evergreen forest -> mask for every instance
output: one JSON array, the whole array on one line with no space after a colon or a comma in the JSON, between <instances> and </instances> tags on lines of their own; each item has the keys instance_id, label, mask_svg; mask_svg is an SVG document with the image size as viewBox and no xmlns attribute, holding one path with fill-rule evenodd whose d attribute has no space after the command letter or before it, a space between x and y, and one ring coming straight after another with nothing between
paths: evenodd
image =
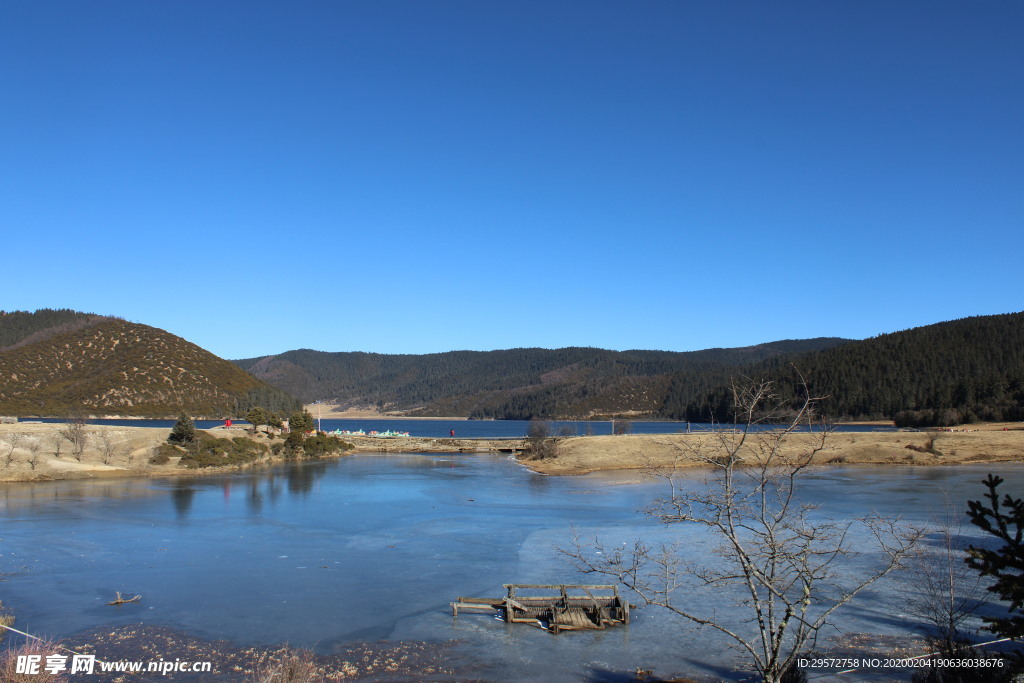
<instances>
[{"instance_id":1,"label":"evergreen forest","mask_svg":"<svg viewBox=\"0 0 1024 683\"><path fill-rule=\"evenodd\" d=\"M831 420L894 420L900 426L950 425L968 421L1024 421L1024 312L967 318L895 332L859 341L831 338L779 341L749 347L688 352L642 351L610 351L596 348L518 349L484 352L466 351L421 355L388 355L368 353L328 353L304 349L273 356L234 361L257 376L309 402L320 399L338 406L368 408L420 416L465 416L477 419L599 419L625 417L703 422L731 420L731 384L749 378L771 379L780 398L796 400L803 376L814 395L823 397L818 407Z\"/></svg>"},{"instance_id":2,"label":"evergreen forest","mask_svg":"<svg viewBox=\"0 0 1024 683\"><path fill-rule=\"evenodd\" d=\"M878 336L869 339L802 354L785 354L740 368L676 374L671 382L661 413L665 418L698 421L730 418L730 382L737 376L761 377L772 380L780 397L796 401L802 374L814 395L823 397L818 407L827 417L837 420L894 420L899 427L943 426L978 421L1024 421L1024 313L965 318Z\"/></svg>"}]
</instances>

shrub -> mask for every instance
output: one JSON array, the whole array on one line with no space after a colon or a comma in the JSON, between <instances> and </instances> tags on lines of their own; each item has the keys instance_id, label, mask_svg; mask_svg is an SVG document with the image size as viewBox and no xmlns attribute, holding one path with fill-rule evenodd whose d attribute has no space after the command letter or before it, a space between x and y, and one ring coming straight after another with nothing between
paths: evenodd
<instances>
[{"instance_id":1,"label":"shrub","mask_svg":"<svg viewBox=\"0 0 1024 683\"><path fill-rule=\"evenodd\" d=\"M248 464L258 459L268 452L267 446L243 437L234 437L233 439L217 438L203 432L197 432L197 438L182 458L180 464L185 467L194 469L199 468Z\"/></svg>"},{"instance_id":2,"label":"shrub","mask_svg":"<svg viewBox=\"0 0 1024 683\"><path fill-rule=\"evenodd\" d=\"M318 457L340 451L350 450L355 447L337 437L321 434L317 434L306 439L302 444L303 450L306 455L313 457Z\"/></svg>"},{"instance_id":3,"label":"shrub","mask_svg":"<svg viewBox=\"0 0 1024 683\"><path fill-rule=\"evenodd\" d=\"M154 455L149 459L149 463L155 465L163 465L168 463L171 457L176 457L180 455L182 451L175 447L169 444L161 444L154 449Z\"/></svg>"}]
</instances>

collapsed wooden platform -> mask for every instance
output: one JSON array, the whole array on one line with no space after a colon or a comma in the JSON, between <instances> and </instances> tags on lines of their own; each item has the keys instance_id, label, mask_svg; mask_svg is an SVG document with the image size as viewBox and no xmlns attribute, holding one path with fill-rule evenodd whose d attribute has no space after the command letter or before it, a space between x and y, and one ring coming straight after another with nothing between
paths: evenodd
<instances>
[{"instance_id":1,"label":"collapsed wooden platform","mask_svg":"<svg viewBox=\"0 0 1024 683\"><path fill-rule=\"evenodd\" d=\"M496 599L461 597L451 604L454 617L462 610L502 610L506 622L536 625L555 633L565 630L602 629L606 626L629 623L629 604L621 598L616 585L593 585L503 584L508 593L503 599ZM518 592L522 589L557 593L553 595L523 595Z\"/></svg>"}]
</instances>

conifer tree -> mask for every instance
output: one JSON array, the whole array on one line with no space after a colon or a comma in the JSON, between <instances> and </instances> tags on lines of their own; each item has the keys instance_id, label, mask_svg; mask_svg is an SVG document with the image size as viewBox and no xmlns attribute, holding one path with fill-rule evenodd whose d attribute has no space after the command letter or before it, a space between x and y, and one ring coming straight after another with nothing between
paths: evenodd
<instances>
[{"instance_id":1,"label":"conifer tree","mask_svg":"<svg viewBox=\"0 0 1024 683\"><path fill-rule=\"evenodd\" d=\"M315 427L314 418L307 410L293 412L289 419L289 427L292 432L303 432L312 431Z\"/></svg>"},{"instance_id":2,"label":"conifer tree","mask_svg":"<svg viewBox=\"0 0 1024 683\"><path fill-rule=\"evenodd\" d=\"M246 420L250 422L253 426L253 430L256 431L261 425L266 424L268 419L266 414L262 407L257 406L250 409L246 414Z\"/></svg>"},{"instance_id":3,"label":"conifer tree","mask_svg":"<svg viewBox=\"0 0 1024 683\"><path fill-rule=\"evenodd\" d=\"M174 425L168 438L168 442L177 444L184 445L194 442L196 437L194 424L190 417L182 413Z\"/></svg>"},{"instance_id":4,"label":"conifer tree","mask_svg":"<svg viewBox=\"0 0 1024 683\"><path fill-rule=\"evenodd\" d=\"M1000 547L993 549L968 546L968 557L965 561L971 567L979 571L982 577L995 577L995 582L986 589L1008 603L1009 617L984 617L988 629L1003 637L1020 638L1024 633L1024 573L1024 500L1006 494L1001 502L996 488L1004 481L1001 477L990 474L983 483L989 491L983 496L988 500L988 506L978 500L968 501L970 522L1003 542Z\"/></svg>"}]
</instances>

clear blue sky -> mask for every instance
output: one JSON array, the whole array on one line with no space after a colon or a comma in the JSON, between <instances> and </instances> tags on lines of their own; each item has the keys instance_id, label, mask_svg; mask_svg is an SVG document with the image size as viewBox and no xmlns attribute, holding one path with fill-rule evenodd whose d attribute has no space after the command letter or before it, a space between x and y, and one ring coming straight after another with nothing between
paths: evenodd
<instances>
[{"instance_id":1,"label":"clear blue sky","mask_svg":"<svg viewBox=\"0 0 1024 683\"><path fill-rule=\"evenodd\" d=\"M1024 3L1009 1L809 2L469 0L283 2L43 1L0 3L0 229L4 264L0 309L71 308L121 316L168 330L229 359L301 348L411 353L532 346L688 350L818 336L863 337L954 318L1024 310Z\"/></svg>"}]
</instances>

